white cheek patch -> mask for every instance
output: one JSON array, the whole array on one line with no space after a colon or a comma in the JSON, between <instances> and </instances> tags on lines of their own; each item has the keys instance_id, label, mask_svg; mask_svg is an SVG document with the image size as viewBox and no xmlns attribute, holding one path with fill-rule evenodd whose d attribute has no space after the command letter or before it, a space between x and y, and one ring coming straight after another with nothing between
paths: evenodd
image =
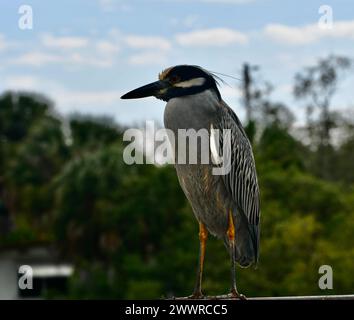
<instances>
[{"instance_id":1,"label":"white cheek patch","mask_svg":"<svg viewBox=\"0 0 354 320\"><path fill-rule=\"evenodd\" d=\"M196 86L200 86L204 84L206 80L205 78L201 77L197 78L195 78L190 80L181 82L174 84L175 87L187 88Z\"/></svg>"}]
</instances>

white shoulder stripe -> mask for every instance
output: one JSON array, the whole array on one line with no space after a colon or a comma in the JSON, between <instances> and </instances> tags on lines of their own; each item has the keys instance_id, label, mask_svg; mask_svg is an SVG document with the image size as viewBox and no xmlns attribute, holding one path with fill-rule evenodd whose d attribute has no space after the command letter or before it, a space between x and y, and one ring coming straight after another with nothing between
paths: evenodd
<instances>
[{"instance_id":1,"label":"white shoulder stripe","mask_svg":"<svg viewBox=\"0 0 354 320\"><path fill-rule=\"evenodd\" d=\"M210 124L210 148L212 160L215 165L218 165L222 163L222 156L221 158L218 151L219 141L218 143L219 131L218 133L217 129L214 129L212 124Z\"/></svg>"}]
</instances>

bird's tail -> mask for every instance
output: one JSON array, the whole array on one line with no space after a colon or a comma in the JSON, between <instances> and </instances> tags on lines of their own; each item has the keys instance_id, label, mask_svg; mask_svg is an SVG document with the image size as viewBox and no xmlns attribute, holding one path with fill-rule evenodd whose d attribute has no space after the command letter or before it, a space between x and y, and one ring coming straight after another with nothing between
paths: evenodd
<instances>
[{"instance_id":1,"label":"bird's tail","mask_svg":"<svg viewBox=\"0 0 354 320\"><path fill-rule=\"evenodd\" d=\"M235 255L237 263L242 267L247 267L254 264L256 267L259 259L260 227L260 225L250 224L249 223L246 217L245 218L242 214L235 217L238 218L238 222L236 222L235 239Z\"/></svg>"},{"instance_id":2,"label":"bird's tail","mask_svg":"<svg viewBox=\"0 0 354 320\"><path fill-rule=\"evenodd\" d=\"M250 233L251 240L252 242L254 253L254 264L256 268L259 260L260 236L260 224L256 225L252 224L253 225L249 225Z\"/></svg>"}]
</instances>

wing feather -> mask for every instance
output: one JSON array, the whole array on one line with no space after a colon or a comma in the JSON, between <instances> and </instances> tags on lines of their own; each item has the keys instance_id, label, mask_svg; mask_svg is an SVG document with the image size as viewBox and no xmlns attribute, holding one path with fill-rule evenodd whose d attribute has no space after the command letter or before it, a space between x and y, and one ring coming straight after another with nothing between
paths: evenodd
<instances>
[{"instance_id":1,"label":"wing feather","mask_svg":"<svg viewBox=\"0 0 354 320\"><path fill-rule=\"evenodd\" d=\"M256 168L251 145L241 124L238 118L231 108L226 103L222 102L220 110L220 117L219 121L220 125L219 129L231 129L231 169L228 174L222 176L226 187L237 207L247 218L250 225L258 225L260 218L260 196ZM223 135L222 132L219 136L219 146L220 154L222 154L223 146Z\"/></svg>"}]
</instances>

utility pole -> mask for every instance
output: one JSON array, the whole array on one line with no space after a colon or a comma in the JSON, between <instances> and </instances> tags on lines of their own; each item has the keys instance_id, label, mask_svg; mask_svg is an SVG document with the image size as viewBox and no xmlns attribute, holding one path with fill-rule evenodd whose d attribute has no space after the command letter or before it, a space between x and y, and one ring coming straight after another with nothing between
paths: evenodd
<instances>
[{"instance_id":1,"label":"utility pole","mask_svg":"<svg viewBox=\"0 0 354 320\"><path fill-rule=\"evenodd\" d=\"M244 104L246 111L246 124L248 125L252 120L252 113L251 96L250 89L252 80L251 78L250 71L250 67L248 63L244 63L243 66L243 73L242 71L243 77L243 86Z\"/></svg>"}]
</instances>

